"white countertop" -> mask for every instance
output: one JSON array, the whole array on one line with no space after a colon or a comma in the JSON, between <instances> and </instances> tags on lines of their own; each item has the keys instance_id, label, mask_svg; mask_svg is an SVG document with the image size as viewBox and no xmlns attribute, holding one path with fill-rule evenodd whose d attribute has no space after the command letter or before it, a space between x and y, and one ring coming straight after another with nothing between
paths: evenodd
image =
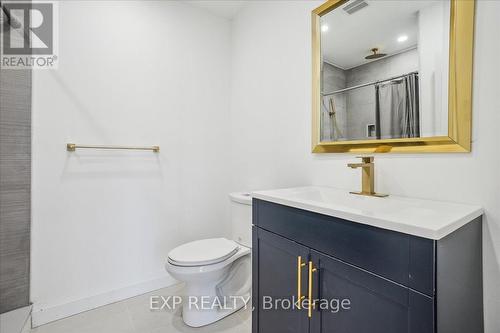
<instances>
[{"instance_id":1,"label":"white countertop","mask_svg":"<svg viewBox=\"0 0 500 333\"><path fill-rule=\"evenodd\" d=\"M302 187L252 192L252 197L263 200L330 216L336 217L354 222L435 240L441 239L476 218L483 214L483 209L478 206L430 200L416 199L391 195L385 198L371 197L350 194L348 190L342 190L329 187L317 186Z\"/></svg>"}]
</instances>

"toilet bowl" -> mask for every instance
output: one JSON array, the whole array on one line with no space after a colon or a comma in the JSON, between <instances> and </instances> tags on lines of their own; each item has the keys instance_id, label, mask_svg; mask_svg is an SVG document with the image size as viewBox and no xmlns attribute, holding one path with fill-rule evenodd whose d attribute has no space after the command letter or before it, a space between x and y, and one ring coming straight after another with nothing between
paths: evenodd
<instances>
[{"instance_id":1,"label":"toilet bowl","mask_svg":"<svg viewBox=\"0 0 500 333\"><path fill-rule=\"evenodd\" d=\"M201 327L219 320L233 313L246 305L250 299L251 287L251 197L243 193L234 193L230 195L232 210L232 240L221 238L204 239L182 244L169 252L166 267L167 272L176 279L185 283L185 287L182 308L182 318L187 325L193 327Z\"/></svg>"}]
</instances>

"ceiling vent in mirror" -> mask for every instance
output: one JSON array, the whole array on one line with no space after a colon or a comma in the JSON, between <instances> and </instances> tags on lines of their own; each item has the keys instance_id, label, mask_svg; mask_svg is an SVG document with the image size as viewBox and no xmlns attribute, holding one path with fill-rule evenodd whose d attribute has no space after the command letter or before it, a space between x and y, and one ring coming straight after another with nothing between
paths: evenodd
<instances>
[{"instance_id":1,"label":"ceiling vent in mirror","mask_svg":"<svg viewBox=\"0 0 500 333\"><path fill-rule=\"evenodd\" d=\"M343 10L349 14L352 14L369 5L363 0L355 0L344 7Z\"/></svg>"}]
</instances>

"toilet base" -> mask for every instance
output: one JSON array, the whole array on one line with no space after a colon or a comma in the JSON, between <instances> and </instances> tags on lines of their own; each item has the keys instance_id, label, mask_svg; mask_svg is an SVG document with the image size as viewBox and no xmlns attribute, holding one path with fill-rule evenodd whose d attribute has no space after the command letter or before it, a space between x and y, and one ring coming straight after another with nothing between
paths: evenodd
<instances>
[{"instance_id":1,"label":"toilet base","mask_svg":"<svg viewBox=\"0 0 500 333\"><path fill-rule=\"evenodd\" d=\"M182 313L182 318L184 323L188 326L196 328L208 325L218 321L234 313L247 306L248 306L250 298L249 296L245 296L241 298L241 301L226 307L213 309L204 309L193 306L194 301L193 299L190 307L189 300L185 300L183 304ZM207 303L211 304L212 300Z\"/></svg>"}]
</instances>

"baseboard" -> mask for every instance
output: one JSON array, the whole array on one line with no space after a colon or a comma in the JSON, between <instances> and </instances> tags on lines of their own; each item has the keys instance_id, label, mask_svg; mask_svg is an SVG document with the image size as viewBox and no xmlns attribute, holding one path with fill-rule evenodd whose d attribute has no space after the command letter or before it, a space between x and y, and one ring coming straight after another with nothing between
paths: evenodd
<instances>
[{"instance_id":1,"label":"baseboard","mask_svg":"<svg viewBox=\"0 0 500 333\"><path fill-rule=\"evenodd\" d=\"M25 307L14 310L4 313L0 314L0 333L21 333L28 324L29 327L29 317L32 309L31 305Z\"/></svg>"},{"instance_id":2,"label":"baseboard","mask_svg":"<svg viewBox=\"0 0 500 333\"><path fill-rule=\"evenodd\" d=\"M123 300L176 284L178 282L170 276L166 276L166 277L149 281L124 288L93 296L68 303L48 308L38 308L36 303L33 304L32 321L32 326L37 327L44 324L71 316L83 312Z\"/></svg>"}]
</instances>

